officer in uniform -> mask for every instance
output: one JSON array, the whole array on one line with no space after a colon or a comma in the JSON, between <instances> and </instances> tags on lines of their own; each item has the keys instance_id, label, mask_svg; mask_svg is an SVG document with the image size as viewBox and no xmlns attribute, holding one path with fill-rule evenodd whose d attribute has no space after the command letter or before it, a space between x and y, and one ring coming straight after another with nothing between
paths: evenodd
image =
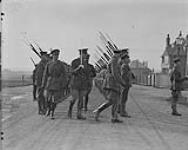
<instances>
[{"instance_id":1,"label":"officer in uniform","mask_svg":"<svg viewBox=\"0 0 188 150\"><path fill-rule=\"evenodd\" d=\"M177 116L182 116L180 115L182 114L178 113L177 108L177 102L179 97L181 93L182 87L182 82L188 78L186 77L182 77L180 70L181 67L180 58L178 58L178 57L174 59L174 67L171 74L170 78L171 84L171 90L172 98L171 105L172 111L172 115Z\"/></svg>"},{"instance_id":2,"label":"officer in uniform","mask_svg":"<svg viewBox=\"0 0 188 150\"><path fill-rule=\"evenodd\" d=\"M106 102L101 105L95 110L94 109L95 116L95 120L98 121L99 114L104 110L110 106L112 106L112 110L111 111L112 115L111 122L114 123L120 123L124 122L120 120L119 121L117 112L120 96L120 84L124 84L121 82L120 69L120 57L121 52L120 50L116 50L115 52L114 50L114 54L109 62L108 66L107 71L106 77L103 83L103 88L105 93L105 97L107 100Z\"/></svg>"},{"instance_id":3,"label":"officer in uniform","mask_svg":"<svg viewBox=\"0 0 188 150\"><path fill-rule=\"evenodd\" d=\"M41 61L39 63L36 68L35 77L37 89L38 97L38 113L41 114L45 114L46 110L46 106L45 99L44 95L42 94L40 90L42 83L42 79L45 67L48 61L48 56L47 52L40 52L41 57Z\"/></svg>"},{"instance_id":4,"label":"officer in uniform","mask_svg":"<svg viewBox=\"0 0 188 150\"><path fill-rule=\"evenodd\" d=\"M59 49L54 49L51 51L52 59L52 60L47 63L43 76L42 87L42 92L46 86L47 94L47 100L46 98L47 104L47 116L51 115L51 119L54 119L54 113L57 103L61 102L63 100L61 99L63 94L62 92L65 87L67 83L67 75L65 69L64 63L62 61L58 60L60 51Z\"/></svg>"},{"instance_id":5,"label":"officer in uniform","mask_svg":"<svg viewBox=\"0 0 188 150\"><path fill-rule=\"evenodd\" d=\"M120 102L119 106L120 116L125 117L129 117L130 119L130 114L129 116L126 110L126 104L128 99L128 95L129 89L131 86L131 82L132 74L131 70L129 66L130 60L128 54L128 49L124 49L122 50L121 63L122 63L121 68L121 78L124 84L123 85L125 86L121 86L121 91Z\"/></svg>"},{"instance_id":6,"label":"officer in uniform","mask_svg":"<svg viewBox=\"0 0 188 150\"><path fill-rule=\"evenodd\" d=\"M84 101L85 99L84 104L84 110L87 111L88 109L88 105L89 95L92 89L93 85L93 79L96 75L96 72L94 66L91 64L89 62L90 55L88 54L86 58L86 66L85 64L86 68L86 72L87 70L89 84L88 85L88 91L87 92Z\"/></svg>"},{"instance_id":7,"label":"officer in uniform","mask_svg":"<svg viewBox=\"0 0 188 150\"><path fill-rule=\"evenodd\" d=\"M72 98L73 98L70 102L68 113L68 117L71 118L72 118L72 111L74 104L78 98L77 109L77 119L85 120L86 119L82 114L83 99L86 95L88 91L89 86L89 76L87 68L87 60L88 54L87 52L88 48L83 48L85 49L79 49L80 55L80 57L73 60L71 64L72 70L72 77L70 85L71 85L71 90Z\"/></svg>"}]
</instances>

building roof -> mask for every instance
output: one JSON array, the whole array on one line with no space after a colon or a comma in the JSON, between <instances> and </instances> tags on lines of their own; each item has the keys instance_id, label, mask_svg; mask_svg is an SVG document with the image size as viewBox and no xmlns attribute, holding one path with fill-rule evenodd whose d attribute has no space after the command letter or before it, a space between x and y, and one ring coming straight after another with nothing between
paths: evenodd
<instances>
[{"instance_id":1,"label":"building roof","mask_svg":"<svg viewBox=\"0 0 188 150\"><path fill-rule=\"evenodd\" d=\"M185 47L186 46L188 45L188 34L185 38L183 37L182 36L181 31L180 34L175 40L172 44L169 44L171 45L166 47L164 53L163 51L162 58L163 56L176 55L185 55L185 50L184 49L180 49L180 51L178 50L178 46L179 46L177 42L179 41L177 40L181 40L182 42L181 46Z\"/></svg>"}]
</instances>

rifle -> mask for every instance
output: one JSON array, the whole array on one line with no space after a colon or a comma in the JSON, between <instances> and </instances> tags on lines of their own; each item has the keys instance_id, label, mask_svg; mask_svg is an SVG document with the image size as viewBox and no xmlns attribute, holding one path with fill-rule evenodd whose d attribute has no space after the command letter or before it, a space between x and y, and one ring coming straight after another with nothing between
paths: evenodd
<instances>
[{"instance_id":1,"label":"rifle","mask_svg":"<svg viewBox=\"0 0 188 150\"><path fill-rule=\"evenodd\" d=\"M107 64L109 62L102 56L101 55L97 50L95 50L99 56L104 62L105 63Z\"/></svg>"},{"instance_id":2,"label":"rifle","mask_svg":"<svg viewBox=\"0 0 188 150\"><path fill-rule=\"evenodd\" d=\"M96 48L97 47L99 51L103 54L107 61L111 60L110 59L110 57L101 49L103 48L100 48L97 44Z\"/></svg>"},{"instance_id":3,"label":"rifle","mask_svg":"<svg viewBox=\"0 0 188 150\"><path fill-rule=\"evenodd\" d=\"M43 52L42 48L39 46L39 44L34 41L34 42L37 46L39 48L40 52Z\"/></svg>"},{"instance_id":4,"label":"rifle","mask_svg":"<svg viewBox=\"0 0 188 150\"><path fill-rule=\"evenodd\" d=\"M35 67L36 65L36 64L32 58L31 56L30 59L33 63Z\"/></svg>"},{"instance_id":5,"label":"rifle","mask_svg":"<svg viewBox=\"0 0 188 150\"><path fill-rule=\"evenodd\" d=\"M95 53L94 56L97 60L97 65L98 63L101 68L104 64L103 61L102 63L100 59Z\"/></svg>"},{"instance_id":6,"label":"rifle","mask_svg":"<svg viewBox=\"0 0 188 150\"><path fill-rule=\"evenodd\" d=\"M39 56L40 59L41 57L41 56L39 52L38 53L34 46L30 43L28 39L25 37L25 41L23 38L23 42L28 46L30 46L30 47L34 53L38 56Z\"/></svg>"},{"instance_id":7,"label":"rifle","mask_svg":"<svg viewBox=\"0 0 188 150\"><path fill-rule=\"evenodd\" d=\"M29 44L31 48L33 51L34 52L41 58L41 56L37 51L34 46L30 43L31 44Z\"/></svg>"},{"instance_id":8,"label":"rifle","mask_svg":"<svg viewBox=\"0 0 188 150\"><path fill-rule=\"evenodd\" d=\"M102 33L103 32L99 32L100 36L99 37L102 41L107 49L107 51L108 49L111 56L114 52L112 52L116 49L114 47L110 42Z\"/></svg>"},{"instance_id":9,"label":"rifle","mask_svg":"<svg viewBox=\"0 0 188 150\"><path fill-rule=\"evenodd\" d=\"M116 49L118 49L118 48L110 37L106 32L106 35L108 38L113 44Z\"/></svg>"}]
</instances>

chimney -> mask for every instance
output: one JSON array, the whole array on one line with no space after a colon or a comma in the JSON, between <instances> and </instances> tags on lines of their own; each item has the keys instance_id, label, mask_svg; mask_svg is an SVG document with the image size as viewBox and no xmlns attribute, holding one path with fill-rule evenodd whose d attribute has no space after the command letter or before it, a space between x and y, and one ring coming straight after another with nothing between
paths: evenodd
<instances>
[{"instance_id":1,"label":"chimney","mask_svg":"<svg viewBox=\"0 0 188 150\"><path fill-rule=\"evenodd\" d=\"M166 43L166 47L169 47L170 45L170 38L169 34L167 34Z\"/></svg>"}]
</instances>

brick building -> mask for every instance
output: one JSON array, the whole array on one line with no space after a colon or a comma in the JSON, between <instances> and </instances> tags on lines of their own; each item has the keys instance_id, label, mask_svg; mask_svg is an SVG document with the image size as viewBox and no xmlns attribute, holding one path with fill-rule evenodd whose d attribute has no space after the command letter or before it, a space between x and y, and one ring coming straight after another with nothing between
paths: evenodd
<instances>
[{"instance_id":1,"label":"brick building","mask_svg":"<svg viewBox=\"0 0 188 150\"><path fill-rule=\"evenodd\" d=\"M134 74L136 79L135 80L136 84L148 85L150 79L149 78L152 72L151 69L148 68L148 62L146 61L141 62L138 60L133 60L132 62L131 60L130 66L131 70Z\"/></svg>"},{"instance_id":2,"label":"brick building","mask_svg":"<svg viewBox=\"0 0 188 150\"><path fill-rule=\"evenodd\" d=\"M179 34L179 35L175 40L175 41L171 43L170 35L168 33L166 40L166 45L165 50L162 55L162 59L161 66L162 73L169 73L170 69L172 69L173 65L173 60L175 57L179 57L181 61L181 67L182 65L181 71L182 75L187 75L188 73L187 64L188 58L187 60L188 44L188 35L185 37L183 37L181 30Z\"/></svg>"}]
</instances>

